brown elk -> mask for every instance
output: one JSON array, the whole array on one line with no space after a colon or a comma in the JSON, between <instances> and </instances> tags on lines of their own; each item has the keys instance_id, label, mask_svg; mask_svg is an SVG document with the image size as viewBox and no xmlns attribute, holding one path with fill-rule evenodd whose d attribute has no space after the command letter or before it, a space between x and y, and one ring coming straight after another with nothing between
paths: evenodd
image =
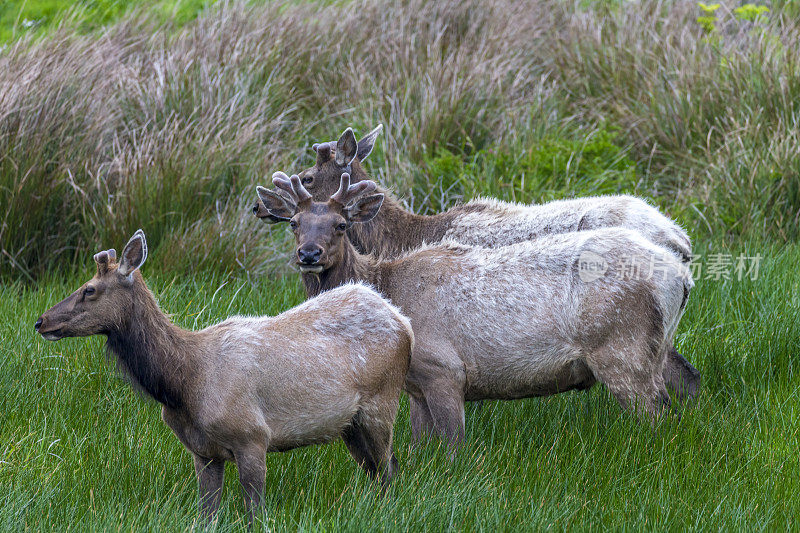
<instances>
[{"instance_id":1,"label":"brown elk","mask_svg":"<svg viewBox=\"0 0 800 533\"><path fill-rule=\"evenodd\" d=\"M453 240L463 244L493 248L531 240L541 236L611 227L627 228L638 232L652 242L668 250L686 264L691 258L691 243L685 231L642 199L627 195L605 196L554 201L539 205L525 205L480 198L432 216L417 215L403 208L400 202L379 187L385 198L382 208L372 220L348 227L346 234L359 252L387 258L396 257L421 245ZM338 140L314 145L316 165L299 173L300 182L316 201L325 201L338 189L342 172L349 172L352 183L367 180L367 175L361 163L371 152L382 129L381 124L358 142L349 127ZM700 373L671 346L663 371L666 385L681 399L695 397L700 385ZM268 210L261 201L257 201L253 209L255 215L269 223L283 221Z\"/></svg>"},{"instance_id":2,"label":"brown elk","mask_svg":"<svg viewBox=\"0 0 800 533\"><path fill-rule=\"evenodd\" d=\"M296 258L309 297L354 279L374 285L410 318L416 339L406 385L410 397L413 435L434 430L454 445L464 437L464 401L469 400L522 398L588 388L598 381L604 383L623 406L637 405L654 418L669 401L661 370L692 284L688 271L676 257L630 230L617 228L559 234L494 249L465 246L454 242L422 247L390 261L360 254L344 234L350 226L367 222L379 212L384 196L370 180L351 185L345 172L338 190L327 202L315 202L298 177L276 176L272 181L284 194L259 187L258 192L265 207L276 216L288 220L296 239ZM585 275L581 268L590 259L607 267L598 275Z\"/></svg>"},{"instance_id":3,"label":"brown elk","mask_svg":"<svg viewBox=\"0 0 800 533\"><path fill-rule=\"evenodd\" d=\"M357 463L387 486L397 465L392 453L393 426L414 340L409 321L373 290L361 284L349 284L314 298L273 318L236 316L197 332L177 328L162 312L138 271L148 255L144 233L139 229L125 246L118 264L113 248L94 255L98 268L95 276L64 300L42 314L34 328L47 340L102 334L107 337L107 348L134 385L162 404L162 418L193 456L200 489L201 510L209 517L215 513L220 503L225 461L236 462L251 520L261 500L265 481L266 453L334 440L341 436Z\"/></svg>"}]
</instances>

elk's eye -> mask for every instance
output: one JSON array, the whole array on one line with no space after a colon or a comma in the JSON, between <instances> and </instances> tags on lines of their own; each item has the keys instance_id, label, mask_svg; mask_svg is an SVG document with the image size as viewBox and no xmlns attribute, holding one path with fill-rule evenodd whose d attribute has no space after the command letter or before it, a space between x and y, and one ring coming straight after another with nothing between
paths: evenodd
<instances>
[{"instance_id":1,"label":"elk's eye","mask_svg":"<svg viewBox=\"0 0 800 533\"><path fill-rule=\"evenodd\" d=\"M84 294L85 296L89 296L95 293L96 292L95 288L90 286L91 287L86 287L84 290Z\"/></svg>"},{"instance_id":2,"label":"elk's eye","mask_svg":"<svg viewBox=\"0 0 800 533\"><path fill-rule=\"evenodd\" d=\"M307 185L312 183L313 181L313 177L309 176L307 176L302 178L301 182L303 185Z\"/></svg>"},{"instance_id":3,"label":"elk's eye","mask_svg":"<svg viewBox=\"0 0 800 533\"><path fill-rule=\"evenodd\" d=\"M296 229L297 227L297 222L293 220L290 220L289 225L292 229Z\"/></svg>"},{"instance_id":4,"label":"elk's eye","mask_svg":"<svg viewBox=\"0 0 800 533\"><path fill-rule=\"evenodd\" d=\"M347 225L344 223L339 223L336 227L337 230L340 231L344 231L347 229Z\"/></svg>"}]
</instances>

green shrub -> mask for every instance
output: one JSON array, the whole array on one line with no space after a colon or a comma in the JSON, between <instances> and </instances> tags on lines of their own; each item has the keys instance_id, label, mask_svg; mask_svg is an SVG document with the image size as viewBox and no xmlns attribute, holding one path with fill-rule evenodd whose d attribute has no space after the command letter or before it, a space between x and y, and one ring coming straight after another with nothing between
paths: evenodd
<instances>
[{"instance_id":1,"label":"green shrub","mask_svg":"<svg viewBox=\"0 0 800 533\"><path fill-rule=\"evenodd\" d=\"M734 15L739 19L754 22L770 11L770 9L766 6L756 6L755 4L749 3L738 7L733 10Z\"/></svg>"},{"instance_id":2,"label":"green shrub","mask_svg":"<svg viewBox=\"0 0 800 533\"><path fill-rule=\"evenodd\" d=\"M715 11L719 9L720 5L719 3L708 5L701 2L697 4L703 13L704 14L696 19L706 34L711 34L717 31L717 19L715 14Z\"/></svg>"}]
</instances>

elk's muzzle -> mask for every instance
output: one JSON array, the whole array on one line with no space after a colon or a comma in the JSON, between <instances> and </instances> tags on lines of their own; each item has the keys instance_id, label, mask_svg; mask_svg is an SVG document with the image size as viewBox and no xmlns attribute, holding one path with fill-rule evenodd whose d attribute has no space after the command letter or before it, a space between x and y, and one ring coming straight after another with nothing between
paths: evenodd
<instances>
[{"instance_id":1,"label":"elk's muzzle","mask_svg":"<svg viewBox=\"0 0 800 533\"><path fill-rule=\"evenodd\" d=\"M302 247L297 250L297 262L300 270L304 273L313 273L317 274L321 273L325 268L319 263L323 253L323 249L316 245L309 244Z\"/></svg>"},{"instance_id":2,"label":"elk's muzzle","mask_svg":"<svg viewBox=\"0 0 800 533\"><path fill-rule=\"evenodd\" d=\"M307 247L300 248L297 253L299 262L305 265L314 265L318 263L323 251L321 247L315 246L305 246Z\"/></svg>"},{"instance_id":3,"label":"elk's muzzle","mask_svg":"<svg viewBox=\"0 0 800 533\"><path fill-rule=\"evenodd\" d=\"M64 336L59 328L53 329L49 323L46 316L42 315L37 320L34 325L34 329L47 340L54 341L61 339Z\"/></svg>"}]
</instances>

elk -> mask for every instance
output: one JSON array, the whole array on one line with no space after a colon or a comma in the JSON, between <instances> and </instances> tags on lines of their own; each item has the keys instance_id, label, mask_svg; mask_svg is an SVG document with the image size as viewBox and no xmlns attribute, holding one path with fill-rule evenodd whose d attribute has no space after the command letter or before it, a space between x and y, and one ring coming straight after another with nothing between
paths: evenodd
<instances>
[{"instance_id":1,"label":"elk","mask_svg":"<svg viewBox=\"0 0 800 533\"><path fill-rule=\"evenodd\" d=\"M690 240L685 231L642 199L626 195L593 197L554 201L539 205L527 205L480 198L432 216L417 215L404 209L401 204L383 189L379 188L385 199L379 213L369 222L348 226L347 235L358 251L387 258L395 257L423 245L452 240L463 244L494 248L535 239L542 236L610 227L620 227L637 231L650 241L664 248L688 265L692 255ZM351 128L346 129L339 140L312 145L316 155L316 165L299 173L301 183L316 201L325 201L339 188L341 173L350 173L352 183L369 179L361 163L369 156L382 129L380 125L358 142ZM666 384L679 400L695 397L700 385L700 373L671 346L663 370ZM256 216L269 223L285 221L275 215L258 199L252 210Z\"/></svg>"},{"instance_id":2,"label":"elk","mask_svg":"<svg viewBox=\"0 0 800 533\"><path fill-rule=\"evenodd\" d=\"M145 234L139 229L125 246L118 264L114 248L96 253L97 274L73 293L44 313L35 323L35 330L47 340L105 334L107 350L134 386L162 404L162 418L192 455L199 485L201 514L212 518L220 504L225 461L236 462L251 523L261 502L265 480L267 452L287 450L342 438L355 461L386 488L397 466L392 450L393 426L413 344L413 334L408 319L373 290L362 284L345 284L276 316L235 316L199 331L188 331L175 326L161 310L138 270L148 257Z\"/></svg>"},{"instance_id":3,"label":"elk","mask_svg":"<svg viewBox=\"0 0 800 533\"><path fill-rule=\"evenodd\" d=\"M309 297L356 279L373 285L410 319L416 337L405 387L410 397L412 432L415 439L430 431L441 435L453 448L464 439L464 401L487 399L515 399L589 388L598 380L606 385L621 405L654 418L670 403L661 370L692 285L691 277L684 265L670 253L628 229L612 228L557 234L494 249L468 246L451 241L422 247L390 260L360 254L346 236L347 228L373 220L385 199L374 182L366 180L351 184L347 172L341 176L339 189L325 202L315 202L297 176L276 175L272 182L283 194L259 186L257 190L263 204L276 216L288 220L296 239L295 259ZM606 265L599 274L582 271L586 263Z\"/></svg>"}]
</instances>

